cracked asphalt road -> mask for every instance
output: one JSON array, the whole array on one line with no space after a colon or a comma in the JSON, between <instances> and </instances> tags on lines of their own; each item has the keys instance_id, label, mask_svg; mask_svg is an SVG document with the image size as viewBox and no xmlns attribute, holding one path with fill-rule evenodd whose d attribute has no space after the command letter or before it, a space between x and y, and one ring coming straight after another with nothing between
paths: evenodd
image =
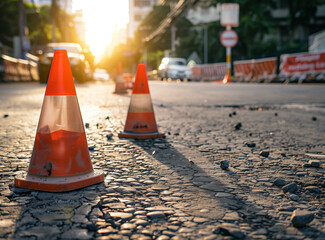
<instances>
[{"instance_id":1,"label":"cracked asphalt road","mask_svg":"<svg viewBox=\"0 0 325 240\"><path fill-rule=\"evenodd\" d=\"M324 168L325 154L325 85L274 85L236 84L224 85L204 83L174 83L150 82L150 89L159 130L167 134L165 139L139 140L119 139L117 135L123 128L131 95L112 95L114 85L99 83L77 85L77 92L83 119L89 126L86 130L88 145L94 148L90 153L94 168L103 169L106 176L104 183L67 193L47 193L14 188L13 181L15 176L28 168L45 87L38 84L0 84L0 166L0 238L9 239L235 239L324 239L325 233L325 194ZM299 217L312 213L313 219L307 226L299 229L293 226L291 219L294 210ZM289 192L281 186L296 183L296 188ZM221 161L227 161L230 166L226 171L220 168ZM234 126L240 123L241 127L237 131ZM112 133L113 138L107 138Z\"/></svg>"}]
</instances>

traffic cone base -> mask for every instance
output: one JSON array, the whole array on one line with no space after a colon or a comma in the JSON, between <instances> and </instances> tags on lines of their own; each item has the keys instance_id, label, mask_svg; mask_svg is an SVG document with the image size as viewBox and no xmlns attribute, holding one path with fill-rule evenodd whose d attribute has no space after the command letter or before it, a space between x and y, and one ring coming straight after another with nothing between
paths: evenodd
<instances>
[{"instance_id":1,"label":"traffic cone base","mask_svg":"<svg viewBox=\"0 0 325 240\"><path fill-rule=\"evenodd\" d=\"M38 176L24 173L24 174L19 176L15 178L15 186L22 188L42 191L53 192L65 192L74 190L86 187L95 184L97 184L104 181L104 175L102 171L92 170L91 172L84 174L76 176L66 177L54 177L56 178Z\"/></svg>"},{"instance_id":2,"label":"traffic cone base","mask_svg":"<svg viewBox=\"0 0 325 240\"><path fill-rule=\"evenodd\" d=\"M104 180L104 173L93 169L89 154L86 137L72 75L66 50L55 50L54 56L52 62L39 122L35 139L32 155L29 166L28 173L15 178L15 186L29 189L53 192L60 192L69 191L101 182Z\"/></svg>"},{"instance_id":3,"label":"traffic cone base","mask_svg":"<svg viewBox=\"0 0 325 240\"><path fill-rule=\"evenodd\" d=\"M165 137L165 134L156 132L149 133L136 133L124 131L125 132L121 132L117 135L121 138L126 138L141 139L145 139L160 138Z\"/></svg>"},{"instance_id":4,"label":"traffic cone base","mask_svg":"<svg viewBox=\"0 0 325 240\"><path fill-rule=\"evenodd\" d=\"M155 122L155 117L153 112L129 112L127 116L128 121L127 121L125 125L125 129L129 129L133 132L137 133L156 132L158 131Z\"/></svg>"}]
</instances>

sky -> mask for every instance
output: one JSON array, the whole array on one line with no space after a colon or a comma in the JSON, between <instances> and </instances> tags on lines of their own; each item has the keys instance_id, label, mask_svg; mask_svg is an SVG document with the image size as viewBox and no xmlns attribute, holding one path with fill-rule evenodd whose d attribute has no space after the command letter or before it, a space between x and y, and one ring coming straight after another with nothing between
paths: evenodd
<instances>
[{"instance_id":1,"label":"sky","mask_svg":"<svg viewBox=\"0 0 325 240\"><path fill-rule=\"evenodd\" d=\"M89 45L90 49L96 57L100 57L111 40L111 35L114 29L115 24L119 28L125 28L128 22L128 0L73 0L73 9L76 10L81 9L83 12L83 20L85 23L86 32L85 33L85 42Z\"/></svg>"}]
</instances>

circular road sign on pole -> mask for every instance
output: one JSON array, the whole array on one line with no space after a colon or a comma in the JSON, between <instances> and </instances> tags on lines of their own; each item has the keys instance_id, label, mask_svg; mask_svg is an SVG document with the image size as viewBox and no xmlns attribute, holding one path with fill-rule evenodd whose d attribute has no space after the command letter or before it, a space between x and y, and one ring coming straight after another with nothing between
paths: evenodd
<instances>
[{"instance_id":1,"label":"circular road sign on pole","mask_svg":"<svg viewBox=\"0 0 325 240\"><path fill-rule=\"evenodd\" d=\"M238 40L238 36L236 32L232 30L229 29L222 32L221 35L220 39L223 46L227 48L231 48L235 46L237 44Z\"/></svg>"}]
</instances>

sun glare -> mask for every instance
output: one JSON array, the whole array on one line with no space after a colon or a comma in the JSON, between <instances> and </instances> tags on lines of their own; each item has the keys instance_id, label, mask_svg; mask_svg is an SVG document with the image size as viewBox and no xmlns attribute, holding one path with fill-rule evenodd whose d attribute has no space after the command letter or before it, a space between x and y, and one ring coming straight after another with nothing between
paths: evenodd
<instances>
[{"instance_id":1,"label":"sun glare","mask_svg":"<svg viewBox=\"0 0 325 240\"><path fill-rule=\"evenodd\" d=\"M90 49L97 58L103 54L106 47L110 42L112 37L113 32L115 27L120 28L126 28L128 21L128 0L74 0L75 9L81 9L83 12L83 20L85 23L85 42L89 45Z\"/></svg>"}]
</instances>

